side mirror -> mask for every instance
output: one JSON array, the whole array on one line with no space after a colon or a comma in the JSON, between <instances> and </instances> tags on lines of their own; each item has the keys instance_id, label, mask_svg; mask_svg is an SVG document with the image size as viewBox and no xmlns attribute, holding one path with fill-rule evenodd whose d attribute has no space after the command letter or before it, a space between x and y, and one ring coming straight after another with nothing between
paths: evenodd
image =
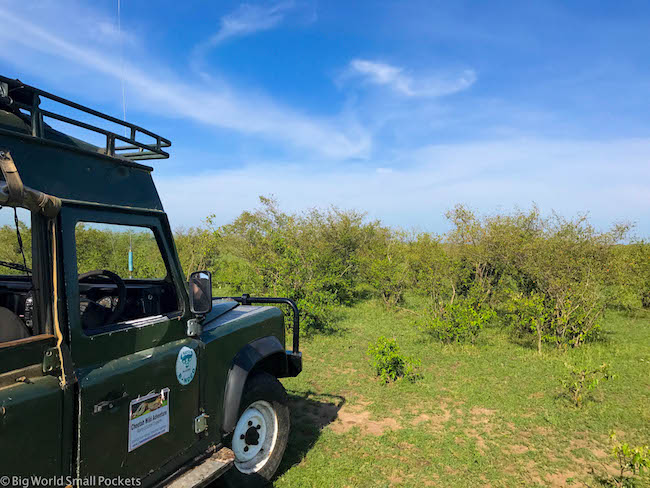
<instances>
[{"instance_id":1,"label":"side mirror","mask_svg":"<svg viewBox=\"0 0 650 488\"><path fill-rule=\"evenodd\" d=\"M212 288L211 273L208 271L198 271L190 274L189 285L190 308L192 312L198 315L204 315L210 312L212 308Z\"/></svg>"}]
</instances>

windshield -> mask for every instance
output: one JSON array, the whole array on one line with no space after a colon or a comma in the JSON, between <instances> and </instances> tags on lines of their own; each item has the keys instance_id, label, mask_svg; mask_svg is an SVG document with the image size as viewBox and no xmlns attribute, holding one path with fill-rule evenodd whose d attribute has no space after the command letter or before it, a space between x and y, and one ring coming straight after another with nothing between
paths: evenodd
<instances>
[{"instance_id":1,"label":"windshield","mask_svg":"<svg viewBox=\"0 0 650 488\"><path fill-rule=\"evenodd\" d=\"M0 275L20 275L27 276L31 274L32 260L31 231L31 217L29 211L21 208L17 209L9 207L0 207Z\"/></svg>"}]
</instances>

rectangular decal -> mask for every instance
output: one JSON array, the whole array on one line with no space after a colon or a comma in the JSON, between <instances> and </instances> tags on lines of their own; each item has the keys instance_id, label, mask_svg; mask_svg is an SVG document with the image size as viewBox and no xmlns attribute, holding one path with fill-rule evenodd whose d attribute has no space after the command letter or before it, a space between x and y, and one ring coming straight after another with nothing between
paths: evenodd
<instances>
[{"instance_id":1,"label":"rectangular decal","mask_svg":"<svg viewBox=\"0 0 650 488\"><path fill-rule=\"evenodd\" d=\"M169 432L169 387L157 392L151 393L131 401L129 411L129 440L128 451L130 452L153 439L168 432Z\"/></svg>"}]
</instances>

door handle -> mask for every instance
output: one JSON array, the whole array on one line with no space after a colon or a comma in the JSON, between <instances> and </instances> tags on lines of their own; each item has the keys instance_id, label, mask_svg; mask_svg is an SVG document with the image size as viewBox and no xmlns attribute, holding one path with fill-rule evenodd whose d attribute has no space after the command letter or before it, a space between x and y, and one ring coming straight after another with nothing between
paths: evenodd
<instances>
[{"instance_id":1,"label":"door handle","mask_svg":"<svg viewBox=\"0 0 650 488\"><path fill-rule=\"evenodd\" d=\"M93 414L99 413L105 410L109 410L114 408L118 404L128 398L127 392L123 392L121 396L110 400L106 400L101 402L93 406Z\"/></svg>"}]
</instances>

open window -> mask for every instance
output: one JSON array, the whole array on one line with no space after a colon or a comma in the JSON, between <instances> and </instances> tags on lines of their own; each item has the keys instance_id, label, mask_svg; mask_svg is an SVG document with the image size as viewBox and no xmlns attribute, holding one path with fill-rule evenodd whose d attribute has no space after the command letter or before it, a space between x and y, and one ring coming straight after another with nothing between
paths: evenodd
<instances>
[{"instance_id":1,"label":"open window","mask_svg":"<svg viewBox=\"0 0 650 488\"><path fill-rule=\"evenodd\" d=\"M169 274L167 264L153 229L145 227L89 222L78 222L75 229L77 262L77 269L79 277L80 313L82 327L87 334L109 331L114 329L145 324L168 317L179 311L179 301L176 288Z\"/></svg>"},{"instance_id":2,"label":"open window","mask_svg":"<svg viewBox=\"0 0 650 488\"><path fill-rule=\"evenodd\" d=\"M43 333L42 328L44 324L40 323L35 310L35 305L38 300L37 293L40 275L39 270L32 270L32 263L39 260L32 258L34 251L32 244L32 214L27 210L8 207L0 207L0 343L6 343L31 337Z\"/></svg>"}]
</instances>

